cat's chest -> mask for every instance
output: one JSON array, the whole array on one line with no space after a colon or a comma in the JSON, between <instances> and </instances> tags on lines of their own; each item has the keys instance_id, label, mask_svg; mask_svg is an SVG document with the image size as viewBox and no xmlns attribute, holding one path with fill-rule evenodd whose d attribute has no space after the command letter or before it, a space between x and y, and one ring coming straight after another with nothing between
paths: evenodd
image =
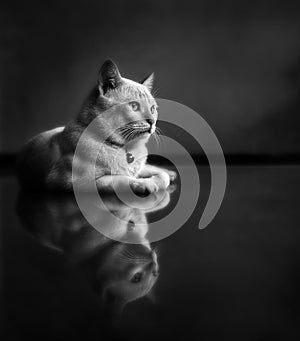
<instances>
[{"instance_id":1,"label":"cat's chest","mask_svg":"<svg viewBox=\"0 0 300 341\"><path fill-rule=\"evenodd\" d=\"M113 150L106 150L105 153L101 153L99 156L98 170L100 171L103 166L108 170L104 173L108 173L114 175L126 175L136 177L144 165L146 161L147 157L147 149L144 145L144 147Z\"/></svg>"},{"instance_id":2,"label":"cat's chest","mask_svg":"<svg viewBox=\"0 0 300 341\"><path fill-rule=\"evenodd\" d=\"M146 146L144 144L131 148L130 147L125 150L125 155L127 166L131 176L137 176L139 172L144 165L146 161L148 153Z\"/></svg>"},{"instance_id":3,"label":"cat's chest","mask_svg":"<svg viewBox=\"0 0 300 341\"><path fill-rule=\"evenodd\" d=\"M141 150L136 150L132 149L134 150L125 150L124 153L123 161L122 163L125 167L127 169L128 175L136 177L144 165L146 161L147 155L145 149L142 153Z\"/></svg>"}]
</instances>

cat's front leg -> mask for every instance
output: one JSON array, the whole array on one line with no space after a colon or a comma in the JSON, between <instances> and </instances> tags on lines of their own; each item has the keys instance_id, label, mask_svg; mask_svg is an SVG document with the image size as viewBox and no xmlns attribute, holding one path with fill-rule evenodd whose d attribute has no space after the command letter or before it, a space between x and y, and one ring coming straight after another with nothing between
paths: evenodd
<instances>
[{"instance_id":1,"label":"cat's front leg","mask_svg":"<svg viewBox=\"0 0 300 341\"><path fill-rule=\"evenodd\" d=\"M146 164L139 173L139 177L142 178L147 178L151 179L157 184L160 189L166 189L170 184L170 182L173 182L176 178L177 175L176 172L154 166L147 164Z\"/></svg>"},{"instance_id":2,"label":"cat's front leg","mask_svg":"<svg viewBox=\"0 0 300 341\"><path fill-rule=\"evenodd\" d=\"M120 191L125 192L131 189L135 194L140 195L148 195L152 193L156 192L160 189L158 185L153 179L147 178L136 178L124 175L105 175L97 179L97 187L100 193L111 193Z\"/></svg>"}]
</instances>

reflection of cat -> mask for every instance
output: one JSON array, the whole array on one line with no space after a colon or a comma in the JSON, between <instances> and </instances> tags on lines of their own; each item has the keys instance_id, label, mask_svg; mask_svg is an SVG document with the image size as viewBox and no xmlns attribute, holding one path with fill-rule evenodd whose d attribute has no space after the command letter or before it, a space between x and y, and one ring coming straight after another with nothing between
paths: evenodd
<instances>
[{"instance_id":1,"label":"reflection of cat","mask_svg":"<svg viewBox=\"0 0 300 341\"><path fill-rule=\"evenodd\" d=\"M90 168L94 166L92 160L94 155L99 155L96 165L96 179L98 189L103 192L113 192L113 183L120 189L124 189L128 182L134 191L139 194L145 194L167 188L170 182L176 176L175 172L166 170L146 164L147 150L145 145L151 135L155 133L158 114L156 101L150 92L153 84L153 74L140 83L121 77L117 66L112 62L108 60L102 66L98 83L89 96L78 116L65 127L57 128L40 134L28 142L20 155L18 165L18 172L21 183L25 186L52 189L72 189L72 181L76 181L81 185L87 186L94 178ZM96 122L95 129L86 137L80 159L76 165L76 171L72 173L72 165L75 149L80 137L91 122ZM100 141L102 137L106 141Z\"/></svg>"},{"instance_id":2,"label":"reflection of cat","mask_svg":"<svg viewBox=\"0 0 300 341\"><path fill-rule=\"evenodd\" d=\"M142 244L129 244L117 242L106 237L95 229L86 221L78 207L73 195L56 196L22 193L19 198L17 208L21 220L25 228L43 244L59 252L63 252L72 261L82 266L93 288L101 297L109 315L119 314L127 303L144 296L150 292L158 277L159 267L157 260L157 255L148 242L146 237L147 231L147 222L146 213L162 209L168 205L170 198L168 191L160 191L149 195L145 200L149 203L153 204L151 209L146 210L134 208L130 208L111 195L102 199L106 207L99 208L97 215L99 222L103 220L108 227L116 231L116 235L127 234L135 234ZM121 219L114 219L112 215L108 214L108 210ZM133 203L133 205L138 206L138 202ZM139 223L143 228L139 229Z\"/></svg>"}]
</instances>

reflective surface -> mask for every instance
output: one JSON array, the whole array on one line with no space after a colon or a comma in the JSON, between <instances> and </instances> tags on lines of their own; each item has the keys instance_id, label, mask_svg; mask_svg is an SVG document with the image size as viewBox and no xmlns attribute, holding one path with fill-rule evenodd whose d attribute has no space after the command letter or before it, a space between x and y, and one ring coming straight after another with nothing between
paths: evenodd
<instances>
[{"instance_id":1,"label":"reflective surface","mask_svg":"<svg viewBox=\"0 0 300 341\"><path fill-rule=\"evenodd\" d=\"M156 338L189 338L193 336L203 340L295 340L300 338L299 310L300 302L298 270L300 261L299 245L300 241L299 217L300 166L262 167L229 167L227 190L221 209L212 223L203 231L197 230L198 220L207 199L209 187L209 172L205 167L200 168L201 192L197 210L184 226L171 236L153 245L147 245L147 223L162 217L173 209L180 193L180 185L172 192L157 197L160 206L147 212L128 209L111 197L106 197L106 204L124 223L116 227L100 209L97 219L101 219L118 233L136 233L143 241L143 245L122 244L108 239L93 228L84 220L72 196L42 196L19 193L17 182L13 175L6 174L1 177L1 299L2 320L1 328L6 340L44 339L59 340L69 338L81 340L107 339L112 340L152 340Z\"/></svg>"}]
</instances>

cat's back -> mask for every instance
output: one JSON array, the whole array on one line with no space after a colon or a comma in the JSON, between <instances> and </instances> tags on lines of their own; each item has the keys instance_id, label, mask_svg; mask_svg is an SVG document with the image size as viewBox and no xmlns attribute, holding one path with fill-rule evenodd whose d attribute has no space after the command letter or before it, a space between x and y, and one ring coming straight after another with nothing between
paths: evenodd
<instances>
[{"instance_id":1,"label":"cat's back","mask_svg":"<svg viewBox=\"0 0 300 341\"><path fill-rule=\"evenodd\" d=\"M61 150L59 137L64 130L64 127L59 127L40 133L28 141L19 153L16 166L18 177L22 187L30 186L32 188L35 184L38 188L44 183L46 174L48 173L52 166L61 156Z\"/></svg>"}]
</instances>

